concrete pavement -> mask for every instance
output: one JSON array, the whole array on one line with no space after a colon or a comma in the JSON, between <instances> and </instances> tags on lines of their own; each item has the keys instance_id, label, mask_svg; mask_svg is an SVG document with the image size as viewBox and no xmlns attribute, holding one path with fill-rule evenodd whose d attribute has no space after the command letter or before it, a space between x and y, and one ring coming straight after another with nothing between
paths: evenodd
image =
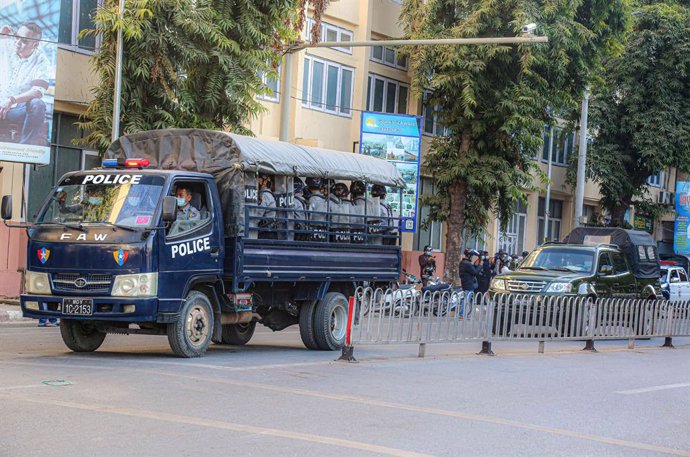
<instances>
[{"instance_id":1,"label":"concrete pavement","mask_svg":"<svg viewBox=\"0 0 690 457\"><path fill-rule=\"evenodd\" d=\"M690 437L687 433L690 416L690 341L674 340L677 350L659 349L662 339L640 341L634 350L627 350L626 342L598 342L599 353L582 352L580 343L547 343L545 354L538 354L535 343L494 343L498 357L477 357L478 344L428 345L426 359L416 358L416 346L376 346L355 348L358 364L335 362L336 353L304 350L295 327L276 334L261 328L247 347L213 346L203 359L179 359L172 357L164 337L108 335L102 348L91 354L72 354L63 346L58 329L0 325L0 432L0 456L183 455L222 454L300 456L349 455L425 455L470 456L576 455L621 456L675 455L690 456Z\"/></svg>"},{"instance_id":2,"label":"concrete pavement","mask_svg":"<svg viewBox=\"0 0 690 457\"><path fill-rule=\"evenodd\" d=\"M15 323L20 322L24 322L28 323L32 321L31 319L27 319L23 317L18 301L0 300L0 323L6 323L10 322Z\"/></svg>"}]
</instances>

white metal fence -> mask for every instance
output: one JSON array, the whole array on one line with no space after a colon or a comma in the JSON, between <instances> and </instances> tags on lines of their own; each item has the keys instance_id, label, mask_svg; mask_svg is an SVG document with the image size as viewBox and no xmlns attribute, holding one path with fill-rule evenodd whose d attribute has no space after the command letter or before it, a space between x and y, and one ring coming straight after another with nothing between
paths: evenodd
<instances>
[{"instance_id":1,"label":"white metal fence","mask_svg":"<svg viewBox=\"0 0 690 457\"><path fill-rule=\"evenodd\" d=\"M537 341L576 340L628 339L632 342L637 338L666 337L668 345L673 336L690 336L690 302L677 302L611 298L594 300L588 297L571 297L501 294L495 296L466 294L461 291L424 292L413 289L390 290L359 288L351 302L351 310L348 347L367 344L434 343L472 341L482 341L490 352L490 342L500 340L532 340Z\"/></svg>"}]
</instances>

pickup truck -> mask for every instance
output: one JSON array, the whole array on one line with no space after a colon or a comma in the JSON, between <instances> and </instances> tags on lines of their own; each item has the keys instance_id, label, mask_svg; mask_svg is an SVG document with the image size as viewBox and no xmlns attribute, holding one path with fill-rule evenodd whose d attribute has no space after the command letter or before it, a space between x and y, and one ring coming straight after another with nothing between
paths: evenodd
<instances>
[{"instance_id":1,"label":"pickup truck","mask_svg":"<svg viewBox=\"0 0 690 457\"><path fill-rule=\"evenodd\" d=\"M91 352L101 345L107 333L167 335L172 351L179 357L203 356L211 342L244 345L251 339L257 322L275 331L298 324L303 343L310 349L334 350L344 345L349 300L359 283L387 283L398 278L401 270L400 218L382 218L381 201L366 194L358 216L336 212L327 197L327 211L295 210L292 181L299 178L321 178L326 193L328 180L363 181L363 186L379 184L402 192L406 184L393 164L372 157L251 138L224 132L189 129L167 129L123 136L111 145L100 169L67 173L48 196L34 222L20 226L28 230L27 267L21 305L24 316L32 318L59 318L63 341L72 351ZM269 181L275 202L268 209L257 201ZM12 196L3 196L2 217L6 224L12 218ZM349 200L342 200L337 208L356 208Z\"/></svg>"},{"instance_id":2,"label":"pickup truck","mask_svg":"<svg viewBox=\"0 0 690 457\"><path fill-rule=\"evenodd\" d=\"M665 298L671 301L685 301L690 300L690 282L684 268L679 266L669 265L662 264L660 276L661 287L664 298Z\"/></svg>"}]
</instances>

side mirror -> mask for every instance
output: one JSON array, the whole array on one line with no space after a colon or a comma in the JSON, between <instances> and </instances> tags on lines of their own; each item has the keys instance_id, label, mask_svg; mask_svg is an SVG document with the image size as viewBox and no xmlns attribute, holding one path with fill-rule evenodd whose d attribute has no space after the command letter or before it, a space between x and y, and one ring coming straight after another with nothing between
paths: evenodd
<instances>
[{"instance_id":1,"label":"side mirror","mask_svg":"<svg viewBox=\"0 0 690 457\"><path fill-rule=\"evenodd\" d=\"M613 267L610 265L602 265L599 270L599 274L603 276L611 275L613 272Z\"/></svg>"},{"instance_id":2,"label":"side mirror","mask_svg":"<svg viewBox=\"0 0 690 457\"><path fill-rule=\"evenodd\" d=\"M163 198L162 209L162 218L163 222L172 222L176 220L177 214L177 199L172 196L166 196Z\"/></svg>"},{"instance_id":3,"label":"side mirror","mask_svg":"<svg viewBox=\"0 0 690 457\"><path fill-rule=\"evenodd\" d=\"M672 277L670 280L671 283L678 283L680 282L680 278L676 277Z\"/></svg>"},{"instance_id":4,"label":"side mirror","mask_svg":"<svg viewBox=\"0 0 690 457\"><path fill-rule=\"evenodd\" d=\"M1 218L4 220L10 220L12 217L12 195L6 195L2 197L1 212Z\"/></svg>"}]
</instances>

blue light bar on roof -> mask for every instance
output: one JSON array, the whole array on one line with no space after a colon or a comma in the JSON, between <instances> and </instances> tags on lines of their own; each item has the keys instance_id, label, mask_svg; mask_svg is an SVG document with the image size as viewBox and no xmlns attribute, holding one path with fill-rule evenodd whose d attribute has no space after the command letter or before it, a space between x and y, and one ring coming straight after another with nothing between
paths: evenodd
<instances>
[{"instance_id":1,"label":"blue light bar on roof","mask_svg":"<svg viewBox=\"0 0 690 457\"><path fill-rule=\"evenodd\" d=\"M118 165L118 160L116 159L106 159L102 161L102 167L105 168L117 167Z\"/></svg>"}]
</instances>

